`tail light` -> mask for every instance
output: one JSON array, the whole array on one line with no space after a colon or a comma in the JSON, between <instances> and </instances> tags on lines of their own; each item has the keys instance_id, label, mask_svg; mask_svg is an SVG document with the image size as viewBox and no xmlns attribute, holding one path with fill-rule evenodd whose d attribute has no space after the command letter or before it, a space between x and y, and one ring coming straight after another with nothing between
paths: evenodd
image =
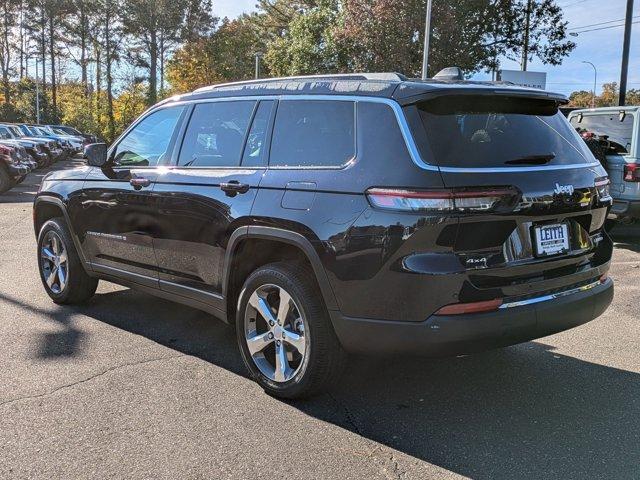
<instances>
[{"instance_id":1,"label":"tail light","mask_svg":"<svg viewBox=\"0 0 640 480\"><path fill-rule=\"evenodd\" d=\"M628 182L640 182L640 164L632 163L630 164L626 164L624 168L624 180Z\"/></svg>"},{"instance_id":2,"label":"tail light","mask_svg":"<svg viewBox=\"0 0 640 480\"><path fill-rule=\"evenodd\" d=\"M366 193L371 205L378 208L390 210L418 212L429 211L442 212L463 211L491 211L499 205L511 200L518 194L514 188L501 188L473 189L427 190L416 190L381 188L370 188Z\"/></svg>"},{"instance_id":3,"label":"tail light","mask_svg":"<svg viewBox=\"0 0 640 480\"><path fill-rule=\"evenodd\" d=\"M608 177L600 177L595 180L595 185L598 195L599 199L602 201L607 201L611 200L610 191L610 181Z\"/></svg>"},{"instance_id":4,"label":"tail light","mask_svg":"<svg viewBox=\"0 0 640 480\"><path fill-rule=\"evenodd\" d=\"M456 315L478 313L498 310L504 301L500 298L497 299L468 303L461 303L451 304L443 307L436 312L435 315Z\"/></svg>"}]
</instances>

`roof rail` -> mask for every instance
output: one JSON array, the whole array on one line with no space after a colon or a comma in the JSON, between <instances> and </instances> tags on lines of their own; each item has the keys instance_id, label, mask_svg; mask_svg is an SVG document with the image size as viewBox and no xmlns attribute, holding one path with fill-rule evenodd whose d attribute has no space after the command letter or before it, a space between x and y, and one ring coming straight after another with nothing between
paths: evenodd
<instances>
[{"instance_id":1,"label":"roof rail","mask_svg":"<svg viewBox=\"0 0 640 480\"><path fill-rule=\"evenodd\" d=\"M399 82L408 79L404 75L394 72L381 72L379 73L363 73L341 74L330 74L312 75L256 79L250 80L224 83L198 88L193 93L209 91L223 87L249 85L254 84L269 83L291 81L310 81L328 79L326 80L364 81L368 80L375 81L384 81Z\"/></svg>"}]
</instances>

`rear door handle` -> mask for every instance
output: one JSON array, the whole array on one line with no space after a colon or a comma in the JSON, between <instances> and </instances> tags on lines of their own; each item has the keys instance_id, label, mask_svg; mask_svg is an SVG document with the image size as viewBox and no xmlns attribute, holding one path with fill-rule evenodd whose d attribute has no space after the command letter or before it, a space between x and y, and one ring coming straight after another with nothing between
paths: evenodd
<instances>
[{"instance_id":1,"label":"rear door handle","mask_svg":"<svg viewBox=\"0 0 640 480\"><path fill-rule=\"evenodd\" d=\"M131 178L129 182L136 190L140 190L141 188L150 186L151 182L148 178L141 177L137 177L135 178Z\"/></svg>"},{"instance_id":2,"label":"rear door handle","mask_svg":"<svg viewBox=\"0 0 640 480\"><path fill-rule=\"evenodd\" d=\"M226 195L232 197L238 194L243 194L248 192L250 188L249 184L241 183L236 180L232 180L228 182L224 182L220 184L220 189L224 191Z\"/></svg>"}]
</instances>

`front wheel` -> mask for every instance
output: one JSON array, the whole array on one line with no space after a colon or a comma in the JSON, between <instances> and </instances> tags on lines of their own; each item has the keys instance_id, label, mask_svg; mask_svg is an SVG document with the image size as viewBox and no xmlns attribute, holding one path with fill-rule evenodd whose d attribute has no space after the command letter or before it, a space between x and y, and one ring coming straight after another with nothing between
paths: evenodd
<instances>
[{"instance_id":1,"label":"front wheel","mask_svg":"<svg viewBox=\"0 0 640 480\"><path fill-rule=\"evenodd\" d=\"M56 304L76 304L85 302L94 295L98 284L98 280L89 276L84 269L64 219L60 218L56 218L46 221L40 231L38 238L38 264L42 283L47 293Z\"/></svg>"},{"instance_id":2,"label":"front wheel","mask_svg":"<svg viewBox=\"0 0 640 480\"><path fill-rule=\"evenodd\" d=\"M345 354L335 334L313 274L307 267L282 263L274 263L262 267L253 272L246 281L240 295L236 323L237 338L243 359L252 376L268 394L283 398L300 398L309 396L327 387L329 383L338 379L345 360Z\"/></svg>"}]
</instances>

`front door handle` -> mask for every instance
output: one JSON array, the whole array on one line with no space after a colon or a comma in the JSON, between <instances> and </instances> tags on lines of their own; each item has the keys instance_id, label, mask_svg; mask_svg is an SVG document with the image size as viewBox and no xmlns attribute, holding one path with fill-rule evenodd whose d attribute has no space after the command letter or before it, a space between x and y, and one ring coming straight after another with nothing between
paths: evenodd
<instances>
[{"instance_id":1,"label":"front door handle","mask_svg":"<svg viewBox=\"0 0 640 480\"><path fill-rule=\"evenodd\" d=\"M227 196L232 197L236 196L238 193L243 194L248 192L250 188L249 184L241 183L236 180L232 180L228 182L224 182L220 184L220 188L225 192Z\"/></svg>"},{"instance_id":2,"label":"front door handle","mask_svg":"<svg viewBox=\"0 0 640 480\"><path fill-rule=\"evenodd\" d=\"M141 188L150 186L151 182L148 178L141 177L137 177L135 178L131 178L129 183L137 190L140 190Z\"/></svg>"}]
</instances>

